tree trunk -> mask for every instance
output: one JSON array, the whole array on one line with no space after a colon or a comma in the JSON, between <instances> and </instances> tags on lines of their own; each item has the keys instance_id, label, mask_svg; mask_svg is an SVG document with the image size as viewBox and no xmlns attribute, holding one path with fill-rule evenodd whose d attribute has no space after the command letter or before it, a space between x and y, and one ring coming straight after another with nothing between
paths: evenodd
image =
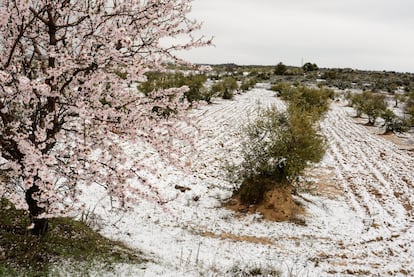
<instances>
[{"instance_id":1,"label":"tree trunk","mask_svg":"<svg viewBox=\"0 0 414 277\"><path fill-rule=\"evenodd\" d=\"M34 194L39 191L39 187L37 185L33 185L30 189L26 191L26 196L25 194L26 201L29 207L30 218L31 222L33 225L32 234L34 235L43 237L47 232L48 228L48 219L46 218L39 218L37 217L45 211L45 209L43 208L38 206L38 201L33 198L33 194Z\"/></svg>"}]
</instances>

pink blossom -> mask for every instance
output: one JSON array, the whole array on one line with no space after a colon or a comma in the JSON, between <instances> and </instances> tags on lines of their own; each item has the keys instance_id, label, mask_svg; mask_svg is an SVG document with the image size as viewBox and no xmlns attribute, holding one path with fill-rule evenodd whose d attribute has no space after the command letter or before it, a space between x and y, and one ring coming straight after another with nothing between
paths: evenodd
<instances>
[{"instance_id":1,"label":"pink blossom","mask_svg":"<svg viewBox=\"0 0 414 277\"><path fill-rule=\"evenodd\" d=\"M121 206L128 206L128 202L145 195L127 185L127 179L132 177L130 172L140 172L142 168L149 167L152 171L156 165L134 164L134 168L128 167L121 141L133 141L140 139L153 146L162 156L178 166L179 150L170 145L175 140L167 139L172 133L178 139L189 140L188 136L174 130L174 123L186 117L186 110L189 106L181 97L188 87L155 91L152 98L128 89L128 83L144 81L147 70L161 70L167 62L184 62L174 55L179 50L208 45L210 41L203 38L195 39L191 33L199 29L201 25L186 17L191 7L191 0L141 1L137 0L119 1L96 0L91 7L89 1L56 1L36 0L20 1L4 0L0 11L0 134L0 153L10 171L0 168L1 172L8 175L10 182L1 184L1 191L6 191L13 203L24 202L24 196L19 189L29 190L35 186L39 189L31 195L43 212L33 216L48 217L64 213L78 199L80 183L99 183L108 190L108 194L118 199ZM167 119L154 113L153 106L174 108L178 113ZM165 47L161 46L160 41L180 36L180 43ZM125 75L126 79L119 77L120 73ZM149 183L144 177L141 182Z\"/></svg>"}]
</instances>

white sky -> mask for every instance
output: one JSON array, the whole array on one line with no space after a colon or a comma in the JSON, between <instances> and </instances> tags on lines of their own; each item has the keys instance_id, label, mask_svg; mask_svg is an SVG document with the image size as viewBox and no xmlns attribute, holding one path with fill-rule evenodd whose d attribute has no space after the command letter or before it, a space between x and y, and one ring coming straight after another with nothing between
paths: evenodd
<instances>
[{"instance_id":1,"label":"white sky","mask_svg":"<svg viewBox=\"0 0 414 277\"><path fill-rule=\"evenodd\" d=\"M317 63L319 67L347 67L360 69L405 71L414 72L414 0L194 0L190 17L203 22L202 33L208 37L214 36L214 47L193 50L181 55L195 63L222 63L233 62L239 64L259 64L274 65L280 62L290 65L300 66L302 61Z\"/></svg>"}]
</instances>

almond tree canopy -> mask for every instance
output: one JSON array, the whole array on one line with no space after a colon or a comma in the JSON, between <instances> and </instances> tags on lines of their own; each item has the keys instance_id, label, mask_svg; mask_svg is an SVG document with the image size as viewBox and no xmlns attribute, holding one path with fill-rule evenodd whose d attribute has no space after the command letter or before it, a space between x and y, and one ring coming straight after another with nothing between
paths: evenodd
<instances>
[{"instance_id":1,"label":"almond tree canopy","mask_svg":"<svg viewBox=\"0 0 414 277\"><path fill-rule=\"evenodd\" d=\"M109 195L119 200L120 205L124 206L140 194L124 181L132 174L131 167L126 167L121 148L116 142L120 139L139 137L160 149L164 142L159 132L174 128L172 123L187 107L181 96L186 88L156 91L149 97L128 88L128 84L146 79L144 73L150 70L159 70L168 62L179 62L174 52L210 44L203 38L194 38L191 33L200 28L200 24L186 17L191 7L191 0L0 0L0 197L6 197L16 204L23 204L29 211L34 228L33 232L40 235L45 233L47 228L47 218L70 212L79 195L79 183L98 183L107 189ZM175 110L167 119L154 113L154 107Z\"/></svg>"}]
</instances>

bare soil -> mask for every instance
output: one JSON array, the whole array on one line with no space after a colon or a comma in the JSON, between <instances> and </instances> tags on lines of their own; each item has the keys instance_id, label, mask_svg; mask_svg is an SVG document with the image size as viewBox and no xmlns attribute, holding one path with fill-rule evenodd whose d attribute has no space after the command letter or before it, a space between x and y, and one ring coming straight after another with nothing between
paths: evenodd
<instances>
[{"instance_id":1,"label":"bare soil","mask_svg":"<svg viewBox=\"0 0 414 277\"><path fill-rule=\"evenodd\" d=\"M302 206L299 201L294 198L290 187L275 187L265 193L262 201L256 204L250 205L243 204L240 199L240 195L235 194L226 206L228 209L245 214L260 213L266 220L279 222L286 221L294 222L303 224L303 220L299 217L305 214L305 210Z\"/></svg>"},{"instance_id":2,"label":"bare soil","mask_svg":"<svg viewBox=\"0 0 414 277\"><path fill-rule=\"evenodd\" d=\"M269 239L270 238L265 237L245 236L240 236L229 233L224 233L216 234L212 232L205 231L201 233L202 236L212 238L216 238L224 240L228 239L235 242L246 242L265 245L273 245L276 244Z\"/></svg>"}]
</instances>

